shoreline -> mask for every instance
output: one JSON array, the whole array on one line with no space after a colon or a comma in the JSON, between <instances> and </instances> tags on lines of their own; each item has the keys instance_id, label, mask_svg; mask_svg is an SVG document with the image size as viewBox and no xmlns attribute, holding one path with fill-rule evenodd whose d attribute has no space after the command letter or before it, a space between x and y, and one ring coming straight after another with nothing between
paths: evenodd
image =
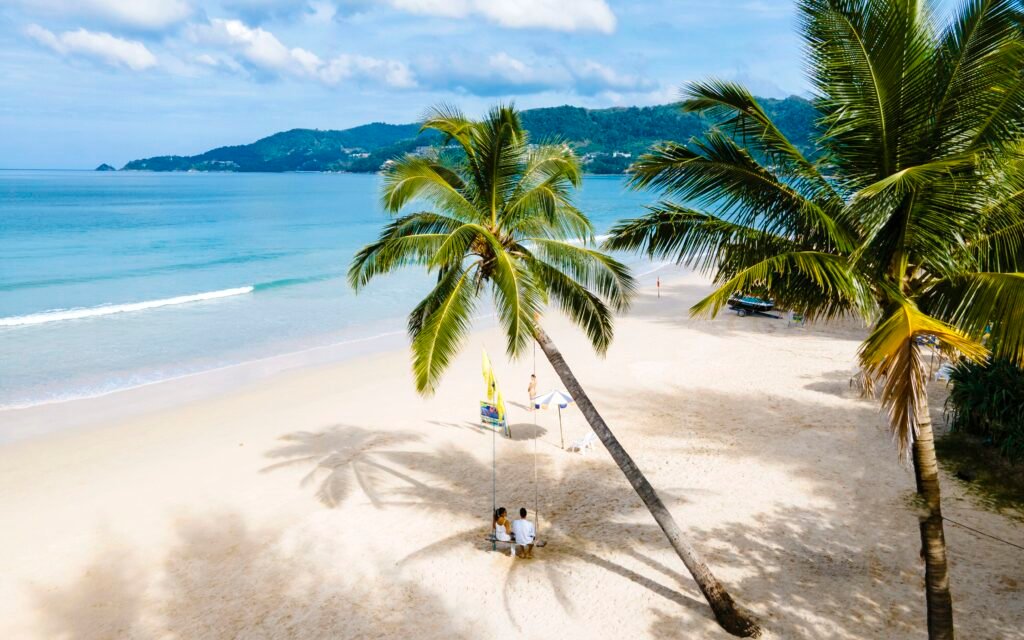
<instances>
[{"instance_id":1,"label":"shoreline","mask_svg":"<svg viewBox=\"0 0 1024 640\"><path fill-rule=\"evenodd\" d=\"M125 419L234 392L282 374L332 366L378 354L396 352L408 347L406 330L395 330L373 335L346 339L307 347L121 387L22 405L0 406L0 446L61 432L66 429L81 429L97 423ZM667 262L647 262L645 270L634 275L641 287L652 276L668 269L673 274L666 284L693 276L688 270ZM494 327L494 314L484 314L475 318L474 334ZM51 427L59 422L64 427Z\"/></svg>"}]
</instances>

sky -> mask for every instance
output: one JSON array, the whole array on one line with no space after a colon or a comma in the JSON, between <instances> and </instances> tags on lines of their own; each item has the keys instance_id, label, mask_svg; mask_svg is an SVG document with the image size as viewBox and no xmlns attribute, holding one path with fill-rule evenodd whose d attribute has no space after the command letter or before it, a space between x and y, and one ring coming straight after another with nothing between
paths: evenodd
<instances>
[{"instance_id":1,"label":"sky","mask_svg":"<svg viewBox=\"0 0 1024 640\"><path fill-rule=\"evenodd\" d=\"M742 82L758 95L776 97L806 93L793 0L216 0L0 0L0 168L91 168L104 162L120 167L130 159L167 154L192 155L220 145L247 143L275 132L295 128L341 129L370 122L415 122L428 106L447 101L476 116L496 102L513 100L521 108L568 104L591 107L661 104L675 100L683 83L713 76Z\"/></svg>"}]
</instances>

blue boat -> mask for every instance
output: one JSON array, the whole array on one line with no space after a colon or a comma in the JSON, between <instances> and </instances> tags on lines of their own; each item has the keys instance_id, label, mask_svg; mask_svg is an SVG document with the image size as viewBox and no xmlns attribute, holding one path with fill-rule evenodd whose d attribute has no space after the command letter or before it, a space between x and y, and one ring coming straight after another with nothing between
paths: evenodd
<instances>
[{"instance_id":1,"label":"blue boat","mask_svg":"<svg viewBox=\"0 0 1024 640\"><path fill-rule=\"evenodd\" d=\"M774 309L774 303L771 301L767 301L754 296L749 296L735 295L728 300L727 304L730 309L735 310L740 317L743 317L757 313L766 313Z\"/></svg>"}]
</instances>

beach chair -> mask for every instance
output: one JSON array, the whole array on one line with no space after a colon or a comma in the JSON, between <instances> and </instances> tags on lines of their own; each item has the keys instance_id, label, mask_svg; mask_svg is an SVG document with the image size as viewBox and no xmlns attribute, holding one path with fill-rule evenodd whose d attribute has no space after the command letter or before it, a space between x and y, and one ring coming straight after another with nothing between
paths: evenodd
<instances>
[{"instance_id":1,"label":"beach chair","mask_svg":"<svg viewBox=\"0 0 1024 640\"><path fill-rule=\"evenodd\" d=\"M804 314L794 311L790 311L789 317L788 326L798 326L802 327L805 326L806 322Z\"/></svg>"},{"instance_id":2,"label":"beach chair","mask_svg":"<svg viewBox=\"0 0 1024 640\"><path fill-rule=\"evenodd\" d=\"M574 442L569 446L568 451L573 451L585 455L588 451L592 449L597 440L597 436L593 431L589 431L586 435Z\"/></svg>"}]
</instances>

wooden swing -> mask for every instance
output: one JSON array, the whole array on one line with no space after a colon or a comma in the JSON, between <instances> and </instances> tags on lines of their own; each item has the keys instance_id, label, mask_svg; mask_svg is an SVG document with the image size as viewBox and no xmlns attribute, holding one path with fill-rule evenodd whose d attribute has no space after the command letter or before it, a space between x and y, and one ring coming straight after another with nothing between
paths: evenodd
<instances>
[{"instance_id":1,"label":"wooden swing","mask_svg":"<svg viewBox=\"0 0 1024 640\"><path fill-rule=\"evenodd\" d=\"M534 431L533 471L534 499L533 521L535 533L533 547L542 548L546 546L546 541L540 539L539 516L539 498L537 460L538 451L537 446L538 437L536 411L531 411L533 415ZM487 540L492 543L492 551L496 551L498 543L516 545L515 541L502 541L497 539L493 525L493 517L497 510L496 495L496 434L497 430L492 428L492 507L489 516L489 520L492 524ZM536 341L533 350L533 375L536 376ZM509 436L511 439L511 430L507 429Z\"/></svg>"}]
</instances>

